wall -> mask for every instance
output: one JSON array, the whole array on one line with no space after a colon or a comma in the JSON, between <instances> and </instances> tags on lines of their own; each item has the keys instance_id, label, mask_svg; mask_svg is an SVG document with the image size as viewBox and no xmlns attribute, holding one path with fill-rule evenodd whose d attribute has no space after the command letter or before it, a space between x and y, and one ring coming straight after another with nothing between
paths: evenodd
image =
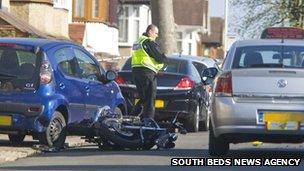
<instances>
[{"instance_id":1,"label":"wall","mask_svg":"<svg viewBox=\"0 0 304 171\"><path fill-rule=\"evenodd\" d=\"M24 2L11 2L10 7L12 15L13 14L17 16L24 21L29 23L30 25L43 32L50 34L50 35L62 38L68 38L68 10L64 9L57 8L53 8L53 5L48 3L44 3Z\"/></svg>"},{"instance_id":2,"label":"wall","mask_svg":"<svg viewBox=\"0 0 304 171\"><path fill-rule=\"evenodd\" d=\"M102 23L86 23L85 26L83 41L82 45L85 47L89 47L91 51L95 51L93 52L97 53L101 52L110 54L112 56L119 56L118 47L118 29L107 25Z\"/></svg>"}]
</instances>

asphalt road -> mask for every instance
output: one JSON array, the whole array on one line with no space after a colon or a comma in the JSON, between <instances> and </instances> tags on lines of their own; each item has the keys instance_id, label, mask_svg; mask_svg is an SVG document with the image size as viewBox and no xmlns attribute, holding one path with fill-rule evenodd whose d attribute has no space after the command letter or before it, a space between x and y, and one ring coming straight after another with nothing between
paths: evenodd
<instances>
[{"instance_id":1,"label":"asphalt road","mask_svg":"<svg viewBox=\"0 0 304 171\"><path fill-rule=\"evenodd\" d=\"M304 162L303 160L300 166L274 166L270 167L262 166L244 166L240 167L232 166L209 166L181 167L171 166L171 157L180 157L211 158L208 155L208 133L204 132L199 133L192 133L185 135L180 135L175 149L168 150L132 151L102 151L93 145L87 145L80 148L71 148L60 152L39 154L31 157L23 158L13 162L8 162L1 165L0 170L110 170L112 171L117 170L121 171L136 170L152 171L165 170L217 170L229 170L233 171L238 170L250 170L254 171L262 169L263 170L272 170L276 171L281 170L286 170L290 171L295 170L304 170ZM228 158L291 158L295 157L304 158L304 153L303 144L263 144L259 146L254 146L250 143L245 143L243 144L231 145L231 149L227 157Z\"/></svg>"}]
</instances>

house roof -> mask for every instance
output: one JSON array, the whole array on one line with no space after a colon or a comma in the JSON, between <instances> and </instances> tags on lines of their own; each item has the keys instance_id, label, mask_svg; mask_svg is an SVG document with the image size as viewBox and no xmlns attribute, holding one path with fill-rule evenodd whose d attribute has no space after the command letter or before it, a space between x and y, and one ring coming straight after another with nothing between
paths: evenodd
<instances>
[{"instance_id":1,"label":"house roof","mask_svg":"<svg viewBox=\"0 0 304 171\"><path fill-rule=\"evenodd\" d=\"M204 43L218 43L222 44L222 39L224 27L224 19L223 19L219 17L212 17L210 18L211 26L210 25L211 34L209 35L202 35L201 37L201 41Z\"/></svg>"},{"instance_id":2,"label":"house roof","mask_svg":"<svg viewBox=\"0 0 304 171\"><path fill-rule=\"evenodd\" d=\"M56 37L40 31L35 28L12 14L3 10L0 10L0 18L1 18L11 25L15 27L21 31L27 33L38 36L38 37L45 38L56 38Z\"/></svg>"},{"instance_id":3,"label":"house roof","mask_svg":"<svg viewBox=\"0 0 304 171\"><path fill-rule=\"evenodd\" d=\"M203 26L204 14L206 11L203 10L208 10L208 6L206 7L204 3L204 0L193 0L189 1L183 0L173 0L173 7L175 23L178 25L183 25L198 26Z\"/></svg>"}]
</instances>

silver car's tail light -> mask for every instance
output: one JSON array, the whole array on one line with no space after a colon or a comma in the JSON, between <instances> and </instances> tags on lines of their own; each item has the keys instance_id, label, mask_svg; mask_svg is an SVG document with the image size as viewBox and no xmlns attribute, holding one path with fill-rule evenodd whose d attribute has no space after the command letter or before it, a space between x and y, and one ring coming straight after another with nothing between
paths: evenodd
<instances>
[{"instance_id":1,"label":"silver car's tail light","mask_svg":"<svg viewBox=\"0 0 304 171\"><path fill-rule=\"evenodd\" d=\"M224 73L217 78L215 84L215 96L226 96L231 97L232 95L232 77L231 72L226 72L228 73Z\"/></svg>"},{"instance_id":2,"label":"silver car's tail light","mask_svg":"<svg viewBox=\"0 0 304 171\"><path fill-rule=\"evenodd\" d=\"M46 54L43 54L43 58L41 63L40 74L40 83L43 84L49 84L52 80L52 69L49 61L46 56Z\"/></svg>"}]
</instances>

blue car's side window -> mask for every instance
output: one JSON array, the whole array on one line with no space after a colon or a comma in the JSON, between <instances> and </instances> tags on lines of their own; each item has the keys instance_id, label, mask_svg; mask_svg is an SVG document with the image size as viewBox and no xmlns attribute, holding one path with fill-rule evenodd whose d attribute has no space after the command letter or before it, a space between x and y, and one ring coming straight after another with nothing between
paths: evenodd
<instances>
[{"instance_id":1,"label":"blue car's side window","mask_svg":"<svg viewBox=\"0 0 304 171\"><path fill-rule=\"evenodd\" d=\"M71 49L72 48L62 48L64 49L60 49L55 52L55 57L59 68L63 74L70 76L78 77L77 76L77 72L76 68L77 64L76 58L75 58Z\"/></svg>"},{"instance_id":2,"label":"blue car's side window","mask_svg":"<svg viewBox=\"0 0 304 171\"><path fill-rule=\"evenodd\" d=\"M86 54L80 50L78 49L74 49L75 56L76 56L79 67L81 72L80 71L81 78L82 78L94 81L99 81L99 78L101 78L101 73L98 65Z\"/></svg>"}]
</instances>

